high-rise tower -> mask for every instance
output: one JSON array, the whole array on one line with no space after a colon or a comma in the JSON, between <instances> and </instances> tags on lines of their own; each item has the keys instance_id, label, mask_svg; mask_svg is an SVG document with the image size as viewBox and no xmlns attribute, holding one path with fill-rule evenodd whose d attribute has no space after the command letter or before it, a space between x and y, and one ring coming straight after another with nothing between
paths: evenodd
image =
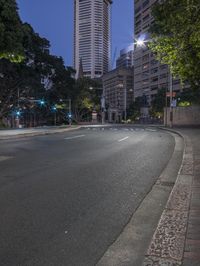
<instances>
[{"instance_id":1,"label":"high-rise tower","mask_svg":"<svg viewBox=\"0 0 200 266\"><path fill-rule=\"evenodd\" d=\"M111 8L112 0L74 0L74 68L77 70L77 76L79 72L80 60L82 61L83 75L92 78L98 78L107 73L110 67L111 49L111 37L110 28Z\"/></svg>"},{"instance_id":2,"label":"high-rise tower","mask_svg":"<svg viewBox=\"0 0 200 266\"><path fill-rule=\"evenodd\" d=\"M153 100L159 89L164 88L167 90L169 89L170 73L167 65L160 64L155 58L153 53L148 49L147 45L143 45L141 48L138 44L138 47L135 47L134 54L134 92L135 97L145 96L147 102L150 104L152 100ZM135 15L134 16L135 20L134 35L136 40L146 41L149 42L151 37L149 33L149 29L153 19L151 12L152 7L159 1L155 0L134 0L135 7L134 10ZM181 87L179 79L175 79L173 82L173 91L179 91Z\"/></svg>"}]
</instances>

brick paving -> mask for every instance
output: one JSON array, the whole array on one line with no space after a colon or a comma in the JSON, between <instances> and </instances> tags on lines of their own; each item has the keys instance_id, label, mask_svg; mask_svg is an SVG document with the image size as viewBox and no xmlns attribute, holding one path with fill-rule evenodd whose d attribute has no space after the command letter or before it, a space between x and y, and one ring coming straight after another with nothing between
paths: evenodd
<instances>
[{"instance_id":1,"label":"brick paving","mask_svg":"<svg viewBox=\"0 0 200 266\"><path fill-rule=\"evenodd\" d=\"M194 152L194 175L191 192L191 197L189 213L187 231L185 246L184 253L183 265L186 266L200 265L200 160L199 156L200 148L198 145L195 145Z\"/></svg>"},{"instance_id":2,"label":"brick paving","mask_svg":"<svg viewBox=\"0 0 200 266\"><path fill-rule=\"evenodd\" d=\"M200 130L198 129L191 130L180 130L180 133L184 136L185 144L185 148L182 165L176 182L169 198L168 202L162 215L149 247L144 261L143 266L176 266L180 265L185 266L200 266Z\"/></svg>"}]
</instances>

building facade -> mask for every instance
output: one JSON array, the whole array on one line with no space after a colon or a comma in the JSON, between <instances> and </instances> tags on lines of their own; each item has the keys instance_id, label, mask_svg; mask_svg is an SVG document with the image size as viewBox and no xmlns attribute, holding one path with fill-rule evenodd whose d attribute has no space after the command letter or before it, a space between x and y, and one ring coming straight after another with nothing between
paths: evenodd
<instances>
[{"instance_id":1,"label":"building facade","mask_svg":"<svg viewBox=\"0 0 200 266\"><path fill-rule=\"evenodd\" d=\"M108 72L110 67L111 49L111 32L110 28L111 12L111 8L112 0L74 0L74 67L76 70L77 76L79 72L80 60L82 61L83 73L84 76L92 78L100 78L104 74Z\"/></svg>"},{"instance_id":2,"label":"building facade","mask_svg":"<svg viewBox=\"0 0 200 266\"><path fill-rule=\"evenodd\" d=\"M128 68L124 67L122 68L117 68L109 72L102 77L103 85L103 93L105 101L105 106L107 113L107 118L108 122L114 122L112 123L120 122L123 120L127 120L127 110L132 102L133 102L134 97L133 92L133 68Z\"/></svg>"},{"instance_id":3,"label":"building facade","mask_svg":"<svg viewBox=\"0 0 200 266\"><path fill-rule=\"evenodd\" d=\"M126 48L121 50L120 52L120 56L117 58L116 63L116 68L126 67L124 68L132 67L133 65L133 59L134 47L135 46L131 45L130 46Z\"/></svg>"},{"instance_id":4,"label":"building facade","mask_svg":"<svg viewBox=\"0 0 200 266\"><path fill-rule=\"evenodd\" d=\"M157 93L159 89L164 88L167 90L169 89L170 79L170 75L169 70L167 65L160 64L155 58L152 52L148 49L146 45L141 46L135 46L134 55L134 70L135 68L134 77L134 97L145 97L147 100L147 102L149 105ZM135 19L134 36L135 40L139 40L148 41L151 37L148 31L150 26L153 21L153 18L151 14L151 9L154 4L159 1L155 0L135 0L134 3L135 7L134 10L135 14L134 19ZM173 91L179 91L181 87L180 85L180 81L177 79L173 81Z\"/></svg>"}]
</instances>

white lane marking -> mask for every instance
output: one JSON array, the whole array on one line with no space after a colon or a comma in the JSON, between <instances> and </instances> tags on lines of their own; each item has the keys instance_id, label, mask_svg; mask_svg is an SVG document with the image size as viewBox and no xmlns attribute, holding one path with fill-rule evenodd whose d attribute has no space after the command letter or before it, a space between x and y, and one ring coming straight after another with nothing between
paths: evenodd
<instances>
[{"instance_id":1,"label":"white lane marking","mask_svg":"<svg viewBox=\"0 0 200 266\"><path fill-rule=\"evenodd\" d=\"M128 136L126 137L125 137L117 141L119 142L123 141L129 138Z\"/></svg>"},{"instance_id":2,"label":"white lane marking","mask_svg":"<svg viewBox=\"0 0 200 266\"><path fill-rule=\"evenodd\" d=\"M152 132L156 132L157 130L149 128L148 128L145 130Z\"/></svg>"},{"instance_id":3,"label":"white lane marking","mask_svg":"<svg viewBox=\"0 0 200 266\"><path fill-rule=\"evenodd\" d=\"M83 137L86 135L78 135L76 136L64 138L65 140L69 140Z\"/></svg>"},{"instance_id":4,"label":"white lane marking","mask_svg":"<svg viewBox=\"0 0 200 266\"><path fill-rule=\"evenodd\" d=\"M0 156L0 162L3 161L14 158L11 156Z\"/></svg>"}]
</instances>

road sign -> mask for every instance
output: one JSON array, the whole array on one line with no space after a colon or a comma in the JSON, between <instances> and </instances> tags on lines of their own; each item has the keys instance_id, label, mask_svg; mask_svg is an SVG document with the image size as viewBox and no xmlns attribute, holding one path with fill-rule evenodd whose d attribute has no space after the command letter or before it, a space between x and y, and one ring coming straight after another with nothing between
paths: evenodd
<instances>
[{"instance_id":1,"label":"road sign","mask_svg":"<svg viewBox=\"0 0 200 266\"><path fill-rule=\"evenodd\" d=\"M166 92L166 97L175 97L176 96L176 92Z\"/></svg>"}]
</instances>

